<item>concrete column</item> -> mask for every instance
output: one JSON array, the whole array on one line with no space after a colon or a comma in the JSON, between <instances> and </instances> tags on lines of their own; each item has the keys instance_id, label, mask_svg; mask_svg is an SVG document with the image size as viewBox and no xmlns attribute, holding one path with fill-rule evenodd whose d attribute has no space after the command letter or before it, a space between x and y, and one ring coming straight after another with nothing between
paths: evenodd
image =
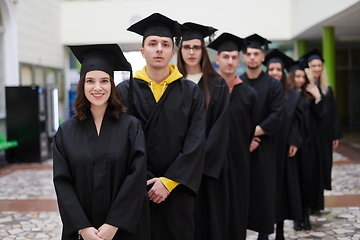
<instances>
[{"instance_id":1,"label":"concrete column","mask_svg":"<svg viewBox=\"0 0 360 240\"><path fill-rule=\"evenodd\" d=\"M334 94L336 94L336 90L335 71L335 40L334 27L332 26L324 26L323 29L323 36L322 40L323 50L323 55L324 61L325 59L324 65L326 69L328 77L328 81L332 88L333 88Z\"/></svg>"}]
</instances>

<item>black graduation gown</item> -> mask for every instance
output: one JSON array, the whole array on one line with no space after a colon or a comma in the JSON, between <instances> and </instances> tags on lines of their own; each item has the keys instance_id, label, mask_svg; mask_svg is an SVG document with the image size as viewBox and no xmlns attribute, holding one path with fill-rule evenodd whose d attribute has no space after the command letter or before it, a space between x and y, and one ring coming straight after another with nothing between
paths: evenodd
<instances>
[{"instance_id":1,"label":"black graduation gown","mask_svg":"<svg viewBox=\"0 0 360 240\"><path fill-rule=\"evenodd\" d=\"M274 138L274 134L280 126L282 121L283 99L282 87L279 81L262 71L257 79L249 79L246 73L240 77L244 82L252 87L256 90L258 97L258 105L257 124L263 129L266 134L260 136L261 141L258 148L250 153L250 199L249 210L248 229L267 234L273 233L274 228L275 214L276 162L276 148Z\"/></svg>"},{"instance_id":2,"label":"black graduation gown","mask_svg":"<svg viewBox=\"0 0 360 240\"><path fill-rule=\"evenodd\" d=\"M302 119L302 113L301 104L299 101L300 93L293 89L286 89L286 92L284 96L284 103L283 120L281 126L275 134L277 154L276 187L277 185L276 194L277 195L276 202L276 223L281 222L286 219L298 220L302 220L302 208L300 186L297 167L297 163L295 157L289 157L287 156L290 145L296 146L299 150L302 140L300 130L300 126Z\"/></svg>"},{"instance_id":3,"label":"black graduation gown","mask_svg":"<svg viewBox=\"0 0 360 240\"><path fill-rule=\"evenodd\" d=\"M323 100L316 104L315 104L314 100L307 100L302 93L299 100L303 110L303 120L300 128L302 139L302 144L295 157L297 159L301 191L301 199L304 210L312 208L319 210L324 208L324 200L323 191L324 187L323 166L323 154L321 154L321 144L320 129L326 110L325 105Z\"/></svg>"},{"instance_id":4,"label":"black graduation gown","mask_svg":"<svg viewBox=\"0 0 360 240\"><path fill-rule=\"evenodd\" d=\"M321 128L321 140L320 140L322 152L324 159L324 189L331 190L331 175L333 155L333 149L332 144L333 140L338 140L343 137L341 129L340 119L337 108L335 99L332 88L328 85L328 91L323 98L325 105L326 110L325 114Z\"/></svg>"},{"instance_id":5,"label":"black graduation gown","mask_svg":"<svg viewBox=\"0 0 360 240\"><path fill-rule=\"evenodd\" d=\"M90 110L85 120L69 119L61 124L54 138L53 176L63 228L62 239L78 239L78 230L91 226L97 229L105 223L115 226L119 228L113 239L134 239L138 240L149 239L150 229L149 208L146 187L146 165L145 138L139 121L133 117L123 113L119 119L110 118L108 109L104 116L99 137Z\"/></svg>"},{"instance_id":6,"label":"black graduation gown","mask_svg":"<svg viewBox=\"0 0 360 240\"><path fill-rule=\"evenodd\" d=\"M229 90L225 81L222 77L218 76L209 81L208 87L210 94L210 101L207 109L206 118L206 145L204 170L199 190L196 197L194 217L195 223L195 239L200 240L206 239L211 240L217 240L230 239L227 237L228 201L227 166L226 159L229 131L229 114L228 110L229 96ZM198 85L203 92L205 101L204 81L201 79Z\"/></svg>"},{"instance_id":7,"label":"black graduation gown","mask_svg":"<svg viewBox=\"0 0 360 240\"><path fill-rule=\"evenodd\" d=\"M145 81L134 78L133 83L133 102L125 102L127 112L140 120L145 133L147 148L147 165L148 179L156 177L165 177L180 183L170 194L164 202L157 204L150 201L150 211L152 235L152 240L163 239L183 240L194 238L194 223L193 216L195 197L200 184L204 165L205 139L205 107L203 103L203 95L198 85L188 80L181 78L169 84L166 90L157 103L151 90ZM123 81L117 86L123 94L124 100L128 101L129 91L129 81Z\"/></svg>"},{"instance_id":8,"label":"black graduation gown","mask_svg":"<svg viewBox=\"0 0 360 240\"><path fill-rule=\"evenodd\" d=\"M256 122L257 112L257 94L255 90L249 86L243 83L234 86L230 98L230 128L228 152L227 156L228 158L229 192L229 197L230 201L229 206L229 235L228 239L236 240L241 239L246 239L246 233L248 217L249 198L250 178L250 153L249 149L257 121Z\"/></svg>"}]
</instances>

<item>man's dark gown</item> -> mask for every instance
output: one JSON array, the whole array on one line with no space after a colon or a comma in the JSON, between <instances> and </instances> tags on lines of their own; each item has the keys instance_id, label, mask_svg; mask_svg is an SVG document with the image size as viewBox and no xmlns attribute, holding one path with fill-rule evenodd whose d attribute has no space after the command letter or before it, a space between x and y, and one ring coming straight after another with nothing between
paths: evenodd
<instances>
[{"instance_id":1,"label":"man's dark gown","mask_svg":"<svg viewBox=\"0 0 360 240\"><path fill-rule=\"evenodd\" d=\"M161 204L150 202L150 211L152 235L152 240L163 239L181 240L194 238L194 227L193 214L195 201L194 197L197 193L200 185L204 164L205 142L205 107L203 101L203 94L197 84L183 78L177 80L170 83L157 103L147 82L134 78L132 84L128 81L121 82L118 86L123 95L127 112L140 120L146 137L147 163L147 169L148 179L159 177L165 177L174 181L180 183Z\"/></svg>"},{"instance_id":2,"label":"man's dark gown","mask_svg":"<svg viewBox=\"0 0 360 240\"><path fill-rule=\"evenodd\" d=\"M274 232L275 210L276 169L276 147L274 139L274 135L280 126L282 121L283 99L283 93L281 83L274 78L263 72L255 79L249 79L246 73L240 77L244 82L252 87L256 90L258 97L258 106L257 123L263 130L265 134L260 136L261 141L258 148L251 152L250 157L250 201L249 210L248 229L250 229L265 234L270 234Z\"/></svg>"},{"instance_id":3,"label":"man's dark gown","mask_svg":"<svg viewBox=\"0 0 360 240\"><path fill-rule=\"evenodd\" d=\"M254 133L258 111L257 110L257 95L255 90L249 86L243 83L241 83L234 86L230 98L230 131L228 151L227 158L228 156L229 194L230 201L229 206L229 239L239 240L242 239L246 239L246 233L248 217L250 186L250 144Z\"/></svg>"}]
</instances>

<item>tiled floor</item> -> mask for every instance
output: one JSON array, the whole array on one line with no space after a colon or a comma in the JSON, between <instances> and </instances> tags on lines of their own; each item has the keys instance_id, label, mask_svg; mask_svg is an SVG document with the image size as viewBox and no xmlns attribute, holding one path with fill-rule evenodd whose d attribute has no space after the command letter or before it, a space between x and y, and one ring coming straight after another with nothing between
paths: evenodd
<instances>
[{"instance_id":1,"label":"tiled floor","mask_svg":"<svg viewBox=\"0 0 360 240\"><path fill-rule=\"evenodd\" d=\"M6 240L23 239L60 239L61 231L61 221L59 217L52 181L52 160L38 164L7 165L0 168L0 239ZM285 221L285 237L288 239L338 239L342 240L355 239L360 239L360 148L355 144L344 141L339 147L334 155L333 178L333 190L325 192L325 202L326 208L320 217L311 216L313 230L295 232L292 227L292 221ZM248 239L257 239L257 233L248 230ZM275 239L274 233L270 237L270 239Z\"/></svg>"}]
</instances>

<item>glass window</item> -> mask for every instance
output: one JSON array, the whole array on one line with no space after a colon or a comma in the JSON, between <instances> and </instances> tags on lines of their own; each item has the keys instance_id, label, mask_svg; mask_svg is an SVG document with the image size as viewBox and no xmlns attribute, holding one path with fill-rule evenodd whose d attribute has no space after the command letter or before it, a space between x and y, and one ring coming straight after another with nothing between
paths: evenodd
<instances>
[{"instance_id":1,"label":"glass window","mask_svg":"<svg viewBox=\"0 0 360 240\"><path fill-rule=\"evenodd\" d=\"M350 67L360 67L360 50L352 50L351 53L351 64L352 66Z\"/></svg>"},{"instance_id":2,"label":"glass window","mask_svg":"<svg viewBox=\"0 0 360 240\"><path fill-rule=\"evenodd\" d=\"M20 71L20 77L21 85L24 86L29 86L33 84L32 75L32 70L30 66L26 65L22 65Z\"/></svg>"}]
</instances>

